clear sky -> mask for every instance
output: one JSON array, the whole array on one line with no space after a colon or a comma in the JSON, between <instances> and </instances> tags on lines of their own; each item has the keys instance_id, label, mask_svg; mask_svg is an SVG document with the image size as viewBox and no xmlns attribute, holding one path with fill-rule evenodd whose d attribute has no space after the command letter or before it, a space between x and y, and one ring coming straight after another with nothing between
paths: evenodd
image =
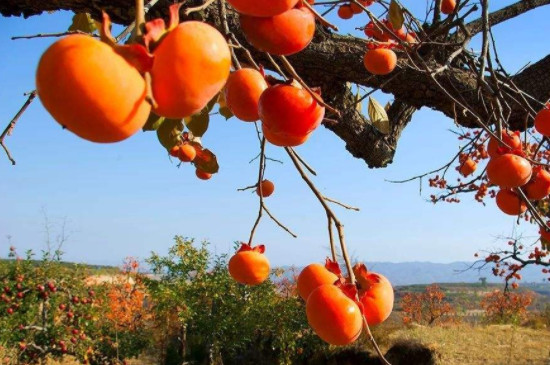
<instances>
[{"instance_id":1,"label":"clear sky","mask_svg":"<svg viewBox=\"0 0 550 365\"><path fill-rule=\"evenodd\" d=\"M237 188L254 184L257 174L257 164L247 162L258 153L259 146L252 124L215 117L203 141L218 157L221 171L209 181L198 181L191 166L175 167L152 132L140 132L122 143L101 145L85 141L61 129L37 100L22 117L13 134L6 141L18 164L13 168L3 153L0 157L0 256L7 253L8 239L21 250L31 248L38 250L44 247L44 210L56 227L66 216L69 238L64 248L67 260L117 264L126 256L147 257L151 251L166 252L175 234L209 240L217 253L230 252L234 240L247 240L258 209L257 195L246 192L237 192ZM426 202L431 190L424 185L423 195L419 196L418 183L392 184L384 180L407 178L439 166L456 153L459 141L447 130L453 126L452 121L438 112L422 108L403 133L393 164L384 169L372 170L349 154L339 138L321 126L298 152L319 172L315 182L324 194L361 208L360 213L335 208L345 225L348 245L354 256L369 261L423 261L446 262L471 259L478 249L495 247L497 236L510 234L516 220L499 212L491 199L486 208L474 201L473 196L463 196L461 204L433 204ZM326 219L324 213L281 149L270 146L267 152L270 157L284 159L284 165L269 162L265 176L276 184L275 194L266 200L270 210L300 236L295 240L268 219L261 221L256 242L267 244L267 254L274 265L300 265L322 260L327 254ZM2 130L25 100L23 93L34 89L34 74L39 57L54 39L10 40L11 36L64 31L69 27L72 14L64 11L25 19L19 18L0 18L0 119ZM502 62L513 72L549 54L550 7L544 7L494 28ZM346 23L334 19L344 32L361 35L352 28L366 24L366 15L359 15ZM424 1L407 1L417 13L424 12ZM493 10L514 1L492 1ZM536 230L524 224L519 230L532 235ZM378 98L384 102L388 98L382 95ZM54 226L52 236L59 231Z\"/></svg>"}]
</instances>

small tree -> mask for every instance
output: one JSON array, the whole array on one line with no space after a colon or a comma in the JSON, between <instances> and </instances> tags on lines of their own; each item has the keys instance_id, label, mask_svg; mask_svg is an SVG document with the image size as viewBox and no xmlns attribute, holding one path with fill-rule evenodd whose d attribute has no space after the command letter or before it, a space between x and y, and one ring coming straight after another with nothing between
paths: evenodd
<instances>
[{"instance_id":1,"label":"small tree","mask_svg":"<svg viewBox=\"0 0 550 365\"><path fill-rule=\"evenodd\" d=\"M494 323L517 323L526 318L528 312L527 308L533 301L535 295L531 292L517 292L497 290L486 294L482 300L481 305L484 310L487 321Z\"/></svg>"},{"instance_id":2,"label":"small tree","mask_svg":"<svg viewBox=\"0 0 550 365\"><path fill-rule=\"evenodd\" d=\"M446 295L435 283L425 288L425 292L417 293L407 293L403 296L401 304L403 313L403 323L408 324L414 322L420 324L425 324L429 325L448 322L452 319L455 312L452 306L446 299Z\"/></svg>"}]
</instances>

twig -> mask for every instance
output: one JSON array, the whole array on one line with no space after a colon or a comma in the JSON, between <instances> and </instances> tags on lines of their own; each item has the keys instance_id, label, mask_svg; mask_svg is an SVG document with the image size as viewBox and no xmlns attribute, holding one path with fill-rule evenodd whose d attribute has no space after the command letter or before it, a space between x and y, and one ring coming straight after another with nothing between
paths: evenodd
<instances>
[{"instance_id":1,"label":"twig","mask_svg":"<svg viewBox=\"0 0 550 365\"><path fill-rule=\"evenodd\" d=\"M29 95L27 99L23 105L17 113L9 123L0 136L0 144L3 148L8 158L13 165L17 164L15 160L11 155L7 147L4 142L5 137L11 135L16 124L20 117L25 111L35 98L37 94L35 89L28 94Z\"/></svg>"},{"instance_id":2,"label":"twig","mask_svg":"<svg viewBox=\"0 0 550 365\"><path fill-rule=\"evenodd\" d=\"M320 22L323 25L327 27L336 31L339 31L338 27L334 25L325 19L322 15L317 12L307 0L301 0L302 4L303 5L309 9L313 14Z\"/></svg>"},{"instance_id":3,"label":"twig","mask_svg":"<svg viewBox=\"0 0 550 365\"><path fill-rule=\"evenodd\" d=\"M57 33L41 33L33 35L15 36L11 37L11 40L26 39L40 38L53 37L61 37L69 35L78 34L86 35L94 37L99 37L99 35L95 34L91 34L78 30L74 30L76 31L69 31Z\"/></svg>"},{"instance_id":4,"label":"twig","mask_svg":"<svg viewBox=\"0 0 550 365\"><path fill-rule=\"evenodd\" d=\"M303 159L301 157L292 147L289 147L300 162L311 174L315 176L317 175L314 169Z\"/></svg>"},{"instance_id":5,"label":"twig","mask_svg":"<svg viewBox=\"0 0 550 365\"><path fill-rule=\"evenodd\" d=\"M192 13L195 12L200 11L205 9L212 4L215 0L207 0L206 2L201 5L200 6L187 8L184 12L185 15L188 16Z\"/></svg>"},{"instance_id":6,"label":"twig","mask_svg":"<svg viewBox=\"0 0 550 365\"><path fill-rule=\"evenodd\" d=\"M325 197L327 196L323 196L324 199L329 202L333 203L342 207L349 210L360 211L360 209L356 207L351 206L338 201L331 198Z\"/></svg>"}]
</instances>

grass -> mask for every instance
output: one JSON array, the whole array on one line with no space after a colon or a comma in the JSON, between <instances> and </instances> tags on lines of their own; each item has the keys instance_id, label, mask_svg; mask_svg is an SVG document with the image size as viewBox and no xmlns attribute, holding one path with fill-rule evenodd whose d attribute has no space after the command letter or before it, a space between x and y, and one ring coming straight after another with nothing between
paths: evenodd
<instances>
[{"instance_id":1,"label":"grass","mask_svg":"<svg viewBox=\"0 0 550 365\"><path fill-rule=\"evenodd\" d=\"M504 364L509 365L525 365L529 364L550 365L550 331L546 329L538 330L507 325L474 326L463 324L444 327L435 327L417 326L400 329L389 334L388 345L398 340L407 339L416 340L428 346L436 351L440 358L439 363L447 365L467 365L471 364L498 365Z\"/></svg>"}]
</instances>

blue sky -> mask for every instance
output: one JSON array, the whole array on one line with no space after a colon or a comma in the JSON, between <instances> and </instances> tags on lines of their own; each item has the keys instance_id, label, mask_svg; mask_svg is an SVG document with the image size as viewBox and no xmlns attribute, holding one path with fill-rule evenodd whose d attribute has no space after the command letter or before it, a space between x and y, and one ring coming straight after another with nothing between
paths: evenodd
<instances>
[{"instance_id":1,"label":"blue sky","mask_svg":"<svg viewBox=\"0 0 550 365\"><path fill-rule=\"evenodd\" d=\"M0 158L0 255L7 253L8 239L21 250L30 248L38 250L44 247L44 210L53 224L52 236L56 234L63 216L67 219L68 240L64 247L65 259L95 263L119 264L125 256L147 257L151 251L166 252L176 234L209 240L217 253L230 252L235 240L247 240L257 213L257 196L248 192L237 192L237 188L254 184L257 174L257 164L247 162L259 152L253 125L233 119L212 118L210 128L203 141L218 157L220 172L209 181L197 180L192 166L175 167L153 133L140 133L118 144L100 145L82 140L59 127L37 100L22 117L13 134L5 140L18 163L14 168L2 154ZM452 121L438 112L422 108L403 133L394 162L386 169L372 170L348 153L340 139L321 126L298 152L319 172L315 181L323 194L362 208L360 212L351 212L335 207L345 227L350 253L365 261L423 261L446 262L472 259L476 250L498 246L497 236L511 234L516 220L499 212L491 199L486 208L474 201L473 196L464 196L462 204L432 204L425 201L431 191L426 185L420 197L417 183L391 184L384 180L407 178L439 166L456 153L459 141L447 130L453 126ZM273 265L300 265L322 260L327 254L326 218L317 201L301 180L282 150L271 146L267 149L270 157L282 159L285 164L269 163L265 175L277 185L274 195L266 200L269 208L278 218L299 235L295 240L268 219L262 221L256 235L258 243L267 244L267 253ZM4 50L0 63L0 121L3 128L25 101L23 93L34 89L34 74L40 55L54 39L10 40L10 36L64 31L69 27L72 14L64 11L26 19L19 18L0 18L0 49ZM512 72L549 54L547 36L550 32L550 7L544 7L494 28L502 61ZM347 23L331 18L346 32L361 35L352 28L366 24L366 15L359 15ZM532 236L537 230L523 224L518 231ZM412 11L423 12L424 1L404 1L417 4ZM497 8L514 1L498 1ZM387 96L377 95L380 101L387 101Z\"/></svg>"}]
</instances>

